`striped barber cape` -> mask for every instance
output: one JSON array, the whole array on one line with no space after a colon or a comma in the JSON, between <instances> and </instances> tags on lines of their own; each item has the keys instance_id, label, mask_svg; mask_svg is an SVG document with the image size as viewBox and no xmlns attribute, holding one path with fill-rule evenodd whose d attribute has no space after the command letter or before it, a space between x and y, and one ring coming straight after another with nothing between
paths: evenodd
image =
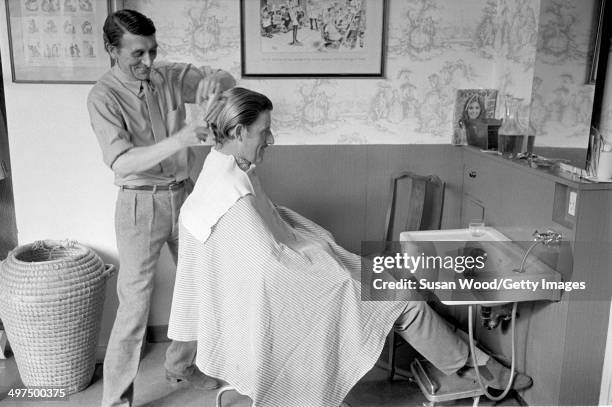
<instances>
[{"instance_id":1,"label":"striped barber cape","mask_svg":"<svg viewBox=\"0 0 612 407\"><path fill-rule=\"evenodd\" d=\"M383 348L385 338L406 304L402 302L367 302L360 299L360 257L339 247L330 233L313 222L288 209L274 206L263 192L255 174L251 171L248 178L251 184L246 188L229 187L233 191L242 190L235 201L211 228L205 240L197 237L204 234L190 223L199 209L210 215L210 208L196 208L186 203L190 217L181 212L179 258L168 336L179 341L198 341L196 364L206 374L227 381L241 393L250 397L255 406L285 407L338 406L357 381L372 368ZM219 175L220 167L205 165L198 183L211 181ZM217 193L228 193L227 185L217 184ZM194 202L204 202L198 199L196 184Z\"/></svg>"}]
</instances>

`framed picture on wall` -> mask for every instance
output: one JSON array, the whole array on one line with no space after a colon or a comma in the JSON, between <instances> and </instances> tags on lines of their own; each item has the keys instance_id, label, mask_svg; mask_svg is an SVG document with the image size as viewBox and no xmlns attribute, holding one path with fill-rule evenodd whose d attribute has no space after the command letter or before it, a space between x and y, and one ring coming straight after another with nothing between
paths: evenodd
<instances>
[{"instance_id":1,"label":"framed picture on wall","mask_svg":"<svg viewBox=\"0 0 612 407\"><path fill-rule=\"evenodd\" d=\"M12 0L5 2L6 7L13 82L36 83L94 83L110 66L110 59L105 50L102 37L102 28L104 21L110 10L110 0Z\"/></svg>"},{"instance_id":2,"label":"framed picture on wall","mask_svg":"<svg viewBox=\"0 0 612 407\"><path fill-rule=\"evenodd\" d=\"M241 61L242 77L328 77L343 76L360 77L383 77L384 71L385 25L387 0L241 0Z\"/></svg>"}]
</instances>

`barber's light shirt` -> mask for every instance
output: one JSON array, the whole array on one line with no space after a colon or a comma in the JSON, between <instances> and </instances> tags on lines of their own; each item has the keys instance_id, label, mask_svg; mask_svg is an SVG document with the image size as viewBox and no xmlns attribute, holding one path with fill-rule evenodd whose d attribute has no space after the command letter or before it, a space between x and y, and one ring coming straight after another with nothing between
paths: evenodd
<instances>
[{"instance_id":1,"label":"barber's light shirt","mask_svg":"<svg viewBox=\"0 0 612 407\"><path fill-rule=\"evenodd\" d=\"M155 141L144 93L144 82L137 80L132 80L115 65L99 79L90 92L87 103L92 127L102 150L104 162L111 168L116 159L122 154L133 148L154 145ZM197 70L192 64L168 63L155 63L151 70L150 79L169 137L173 136L185 124L185 103L194 103L198 85L201 79L214 73L208 66ZM189 175L190 155L188 149L184 149L167 158L173 163L171 171L159 164L145 171L122 176L115 174L115 185L161 185L186 179Z\"/></svg>"}]
</instances>

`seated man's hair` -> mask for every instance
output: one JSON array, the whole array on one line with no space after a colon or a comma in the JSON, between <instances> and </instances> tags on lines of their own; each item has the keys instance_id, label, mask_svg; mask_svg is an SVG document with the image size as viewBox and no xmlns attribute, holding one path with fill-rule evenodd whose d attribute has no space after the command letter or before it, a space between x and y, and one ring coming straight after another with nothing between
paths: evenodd
<instances>
[{"instance_id":1,"label":"seated man's hair","mask_svg":"<svg viewBox=\"0 0 612 407\"><path fill-rule=\"evenodd\" d=\"M215 120L211 121L211 126L214 132L215 142L219 144L223 144L227 140L235 138L231 134L231 130L239 124L246 126L253 124L257 119L261 112L274 109L272 103L268 97L260 93L247 89L238 87L234 87L224 92L223 97L225 103Z\"/></svg>"}]
</instances>

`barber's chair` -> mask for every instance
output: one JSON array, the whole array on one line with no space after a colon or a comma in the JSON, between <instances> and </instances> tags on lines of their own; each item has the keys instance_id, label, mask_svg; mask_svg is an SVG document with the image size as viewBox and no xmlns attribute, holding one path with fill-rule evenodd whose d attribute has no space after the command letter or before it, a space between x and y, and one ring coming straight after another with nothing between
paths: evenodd
<instances>
[{"instance_id":1,"label":"barber's chair","mask_svg":"<svg viewBox=\"0 0 612 407\"><path fill-rule=\"evenodd\" d=\"M444 197L445 183L436 175L422 176L406 171L393 174L390 184L384 236L386 254L391 250L391 242L399 240L399 234L404 231L427 230L440 230ZM392 381L396 373L395 354L398 343L402 344L405 341L396 341L398 335L392 330L388 336L388 358L389 368L388 379Z\"/></svg>"}]
</instances>

